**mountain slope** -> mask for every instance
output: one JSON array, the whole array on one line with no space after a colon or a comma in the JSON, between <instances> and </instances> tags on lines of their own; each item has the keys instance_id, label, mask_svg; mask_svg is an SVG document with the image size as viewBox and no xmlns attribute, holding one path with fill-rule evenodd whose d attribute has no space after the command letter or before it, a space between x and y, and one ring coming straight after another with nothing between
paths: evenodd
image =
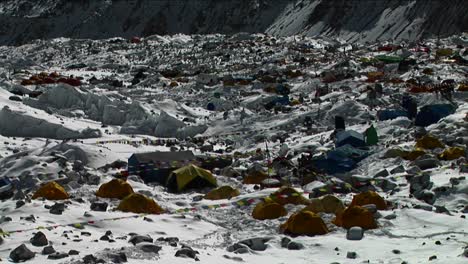
<instances>
[{"instance_id":1,"label":"mountain slope","mask_svg":"<svg viewBox=\"0 0 468 264\"><path fill-rule=\"evenodd\" d=\"M468 30L468 6L465 0L352 0L236 0L232 1L222 0L84 0L40 0L32 2L25 0L8 0L0 2L0 44L21 44L33 39L62 37L85 38L105 38L117 36L125 37L180 33L191 34L220 33L229 34L239 32L263 32L280 35L304 34L310 36L320 35L340 37L354 41L368 41L388 39L407 39L411 40L438 35L445 36Z\"/></svg>"}]
</instances>

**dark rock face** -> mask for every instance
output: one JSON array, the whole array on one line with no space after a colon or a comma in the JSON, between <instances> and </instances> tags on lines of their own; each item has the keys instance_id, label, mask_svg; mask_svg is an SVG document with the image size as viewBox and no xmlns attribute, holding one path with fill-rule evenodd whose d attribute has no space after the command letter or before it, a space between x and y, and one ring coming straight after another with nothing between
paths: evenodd
<instances>
[{"instance_id":1,"label":"dark rock face","mask_svg":"<svg viewBox=\"0 0 468 264\"><path fill-rule=\"evenodd\" d=\"M199 0L174 1L170 0L155 1L151 0L131 1L114 0L80 1L52 0L32 2L27 0L7 0L0 2L0 7L3 11L0 15L0 44L21 44L36 39L44 39L60 37L103 39L117 36L125 37L172 34L178 33L193 34L221 33L228 34L243 32L265 32L276 35L291 35L296 34L337 36L354 41L369 41L396 38L396 40L408 39L412 40L420 38L440 35L445 36L463 32L468 24L468 7L465 0L454 0L447 4L445 0L415 0L415 4L406 0L376 0L372 1L312 0L299 3L295 0L235 0L231 1ZM307 23L292 23L296 19L303 20ZM386 13L385 25L379 24ZM412 23L421 19L422 23ZM367 34L358 34L365 31Z\"/></svg>"}]
</instances>

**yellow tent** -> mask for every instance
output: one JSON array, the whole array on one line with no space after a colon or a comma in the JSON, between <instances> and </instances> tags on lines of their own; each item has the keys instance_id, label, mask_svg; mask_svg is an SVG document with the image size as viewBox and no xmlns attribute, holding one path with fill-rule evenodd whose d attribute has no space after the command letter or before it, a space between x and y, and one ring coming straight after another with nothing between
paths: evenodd
<instances>
[{"instance_id":1,"label":"yellow tent","mask_svg":"<svg viewBox=\"0 0 468 264\"><path fill-rule=\"evenodd\" d=\"M287 210L280 204L274 202L270 200L266 200L266 201L258 203L252 212L252 217L255 219L261 220L270 219L275 219L287 215Z\"/></svg>"},{"instance_id":2,"label":"yellow tent","mask_svg":"<svg viewBox=\"0 0 468 264\"><path fill-rule=\"evenodd\" d=\"M62 200L67 199L69 198L69 194L65 191L63 187L54 181L46 184L40 187L34 194L32 198L32 199L36 199L40 197L42 197L48 200Z\"/></svg>"},{"instance_id":3,"label":"yellow tent","mask_svg":"<svg viewBox=\"0 0 468 264\"><path fill-rule=\"evenodd\" d=\"M96 193L96 196L106 198L113 198L122 199L131 194L134 193L134 192L130 184L123 180L119 179L114 179L110 181L101 185L99 189Z\"/></svg>"},{"instance_id":4,"label":"yellow tent","mask_svg":"<svg viewBox=\"0 0 468 264\"><path fill-rule=\"evenodd\" d=\"M280 230L286 234L297 235L307 235L311 236L316 235L321 235L325 234L329 232L327 227L324 222L319 215L309 211L300 211L290 216L288 220L280 226Z\"/></svg>"},{"instance_id":5,"label":"yellow tent","mask_svg":"<svg viewBox=\"0 0 468 264\"><path fill-rule=\"evenodd\" d=\"M378 210L386 210L387 206L386 202L380 195L373 191L367 191L358 194L354 196L350 206L360 206L370 204L375 204Z\"/></svg>"},{"instance_id":6,"label":"yellow tent","mask_svg":"<svg viewBox=\"0 0 468 264\"><path fill-rule=\"evenodd\" d=\"M342 212L337 214L335 219L334 219L333 223L344 228L348 229L352 227L357 226L361 227L365 229L371 229L378 228L374 218L373 214L365 208L360 206L351 206L347 208Z\"/></svg>"},{"instance_id":7,"label":"yellow tent","mask_svg":"<svg viewBox=\"0 0 468 264\"><path fill-rule=\"evenodd\" d=\"M310 201L293 188L284 186L277 191L271 194L270 197L272 200L278 203L283 205L288 204L302 204L306 205L310 203Z\"/></svg>"},{"instance_id":8,"label":"yellow tent","mask_svg":"<svg viewBox=\"0 0 468 264\"><path fill-rule=\"evenodd\" d=\"M432 135L428 134L418 139L415 146L417 148L428 149L443 148L444 146L444 144L438 139Z\"/></svg>"},{"instance_id":9,"label":"yellow tent","mask_svg":"<svg viewBox=\"0 0 468 264\"><path fill-rule=\"evenodd\" d=\"M452 160L457 159L461 157L465 156L465 149L461 147L450 147L442 152L438 157L442 160Z\"/></svg>"},{"instance_id":10,"label":"yellow tent","mask_svg":"<svg viewBox=\"0 0 468 264\"><path fill-rule=\"evenodd\" d=\"M180 191L191 188L215 187L217 186L217 182L215 177L208 171L192 164L175 170L171 173L167 180L167 187L172 191L180 192Z\"/></svg>"},{"instance_id":11,"label":"yellow tent","mask_svg":"<svg viewBox=\"0 0 468 264\"><path fill-rule=\"evenodd\" d=\"M263 180L267 179L268 177L268 176L265 172L261 171L254 171L245 177L243 181L244 184L261 184Z\"/></svg>"},{"instance_id":12,"label":"yellow tent","mask_svg":"<svg viewBox=\"0 0 468 264\"><path fill-rule=\"evenodd\" d=\"M323 197L311 200L309 205L308 205L303 209L301 210L306 211L310 211L316 213L331 213L336 214L343 211L345 207L342 201L338 198L332 195L325 195Z\"/></svg>"},{"instance_id":13,"label":"yellow tent","mask_svg":"<svg viewBox=\"0 0 468 264\"><path fill-rule=\"evenodd\" d=\"M240 194L239 190L233 188L229 186L222 186L211 191L204 196L204 199L212 200L229 199L233 197L237 196Z\"/></svg>"},{"instance_id":14,"label":"yellow tent","mask_svg":"<svg viewBox=\"0 0 468 264\"><path fill-rule=\"evenodd\" d=\"M116 209L125 212L139 213L156 214L160 214L164 212L164 210L152 199L146 196L141 194L133 193L124 198L120 203Z\"/></svg>"}]
</instances>

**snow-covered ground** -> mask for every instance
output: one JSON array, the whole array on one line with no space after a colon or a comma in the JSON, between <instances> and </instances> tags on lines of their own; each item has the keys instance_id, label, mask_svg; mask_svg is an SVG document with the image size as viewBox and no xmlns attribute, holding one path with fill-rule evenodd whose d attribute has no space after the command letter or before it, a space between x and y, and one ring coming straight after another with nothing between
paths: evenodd
<instances>
[{"instance_id":1,"label":"snow-covered ground","mask_svg":"<svg viewBox=\"0 0 468 264\"><path fill-rule=\"evenodd\" d=\"M400 157L382 158L391 148L413 150L419 130L406 116L383 121L377 119L378 110L401 109L400 100L417 82L428 87L451 78L456 83L452 103L457 105L455 112L425 129L449 147L467 147L468 92L462 91L463 82L467 83L468 42L464 36L424 41L431 52L416 52L409 47L387 52L376 44L365 46L304 37L272 37L260 34L243 34L232 37L221 35L190 35L156 36L132 43L125 39L93 40L58 39L47 41L41 40L19 47L0 46L1 71L0 98L0 177L9 177L20 190L0 202L0 227L3 235L0 241L0 263L9 263L10 252L23 243L37 255L26 263L82 263L85 256L91 254L110 263L115 254L124 253L130 263L193 263L194 259L174 257L183 244L196 250L201 263L466 263L468 239L468 191L466 155L450 161L438 160L437 156L443 149L427 150L423 159L431 159L435 165L420 172L421 160L411 161ZM256 202L274 192L276 188L257 189L241 183L247 172L257 167L267 169L270 160L285 155L293 166L283 168L274 162L270 172L290 182L299 191L310 192L311 185L300 184L301 156L308 151L316 157L335 148L332 136L335 115L345 117L347 129L362 133L373 123L379 136L379 144L367 148L369 155L348 172L333 175L320 172L314 179L320 181L343 181L354 186L352 192L334 194L348 206L356 193L365 190L355 184L357 178L386 199L391 206L376 213L378 229L366 230L362 240L346 240L347 230L332 223L334 214L319 213L330 231L327 235L291 237L305 247L300 250L289 250L281 246L280 225L304 205L285 205L289 215L272 220L257 221L251 215ZM134 153L190 149L197 155L222 155L235 157L232 165L214 172L219 185L229 185L240 190L240 196L227 200L198 200L208 189L194 190L179 194L169 193L164 186L143 183L138 176L130 176L128 181L135 191L152 198L168 212L160 215L136 215L115 210L120 200L96 198L95 193L100 186L127 169L106 166L118 160L125 161ZM48 208L56 202L30 198L41 184L54 180L61 183L72 197L65 202L66 207L62 215L50 214ZM41 253L42 247L32 246L29 240L38 231L43 232L56 251L78 250L80 254L52 261ZM238 241L256 237L269 238L266 250L239 254L230 252L226 249ZM376 85L368 80L369 72L384 72L382 95L378 97L374 109L365 88ZM151 236L161 248L157 254L142 251L141 246L129 243L130 233ZM428 197L416 197L410 192L411 180L418 175L428 175L432 183L424 188ZM411 93L419 107L449 102L438 94L429 93ZM384 64L373 59L379 55L399 56L416 62L410 68L397 70L399 63ZM289 90L289 104L268 108L271 101L281 102L281 89ZM106 212L91 211L91 203L103 200L110 205ZM51 84L37 83L48 78L81 83L74 87L62 82ZM160 237L176 237L180 240L176 248L156 239ZM451 48L454 56L440 57L441 48ZM318 102L315 93L328 87L329 93L322 93ZM99 240L109 230L111 241ZM305 127L306 117L311 119L311 127ZM177 213L184 208L191 208L189 213ZM382 180L392 183L387 186L380 184ZM254 154L259 148L264 156ZM246 199L255 202L242 204Z\"/></svg>"}]
</instances>

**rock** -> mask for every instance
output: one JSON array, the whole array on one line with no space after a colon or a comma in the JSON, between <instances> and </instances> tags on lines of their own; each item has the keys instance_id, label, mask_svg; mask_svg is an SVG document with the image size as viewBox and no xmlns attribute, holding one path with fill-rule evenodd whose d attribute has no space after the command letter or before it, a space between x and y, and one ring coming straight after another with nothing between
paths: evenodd
<instances>
[{"instance_id":1,"label":"rock","mask_svg":"<svg viewBox=\"0 0 468 264\"><path fill-rule=\"evenodd\" d=\"M16 209L17 209L25 205L25 202L22 200L20 200L16 202Z\"/></svg>"},{"instance_id":2,"label":"rock","mask_svg":"<svg viewBox=\"0 0 468 264\"><path fill-rule=\"evenodd\" d=\"M431 261L437 259L437 257L438 256L434 255L430 257L429 256L429 261Z\"/></svg>"},{"instance_id":3,"label":"rock","mask_svg":"<svg viewBox=\"0 0 468 264\"><path fill-rule=\"evenodd\" d=\"M49 259L57 260L58 259L62 259L70 256L68 254L63 252L63 253L56 252L54 253L49 255L48 258Z\"/></svg>"},{"instance_id":4,"label":"rock","mask_svg":"<svg viewBox=\"0 0 468 264\"><path fill-rule=\"evenodd\" d=\"M464 257L468 258L468 247L465 247L463 254Z\"/></svg>"},{"instance_id":5,"label":"rock","mask_svg":"<svg viewBox=\"0 0 468 264\"><path fill-rule=\"evenodd\" d=\"M184 247L184 248L178 250L175 255L176 257L180 257L191 258L197 260L198 260L198 257L195 255L199 254L199 252L192 249L193 248L188 247Z\"/></svg>"},{"instance_id":6,"label":"rock","mask_svg":"<svg viewBox=\"0 0 468 264\"><path fill-rule=\"evenodd\" d=\"M229 252L233 252L238 254L242 254L249 253L250 251L249 247L247 245L238 243L235 243L227 248L228 253Z\"/></svg>"},{"instance_id":7,"label":"rock","mask_svg":"<svg viewBox=\"0 0 468 264\"><path fill-rule=\"evenodd\" d=\"M434 211L437 213L444 213L450 215L451 215L450 211L444 206L440 206L436 205L434 206L436 210Z\"/></svg>"},{"instance_id":8,"label":"rock","mask_svg":"<svg viewBox=\"0 0 468 264\"><path fill-rule=\"evenodd\" d=\"M377 206L374 204L365 204L367 205L362 205L362 207L366 208L368 211L374 214L377 212Z\"/></svg>"},{"instance_id":9,"label":"rock","mask_svg":"<svg viewBox=\"0 0 468 264\"><path fill-rule=\"evenodd\" d=\"M63 203L55 203L54 205L50 207L49 213L53 214L60 215L64 212L65 208L65 204Z\"/></svg>"},{"instance_id":10,"label":"rock","mask_svg":"<svg viewBox=\"0 0 468 264\"><path fill-rule=\"evenodd\" d=\"M91 205L90 209L93 211L98 211L105 212L107 211L108 203L106 202L93 202Z\"/></svg>"},{"instance_id":11,"label":"rock","mask_svg":"<svg viewBox=\"0 0 468 264\"><path fill-rule=\"evenodd\" d=\"M281 240L281 247L286 248L287 248L288 245L291 241L292 240L287 237L283 237Z\"/></svg>"},{"instance_id":12,"label":"rock","mask_svg":"<svg viewBox=\"0 0 468 264\"><path fill-rule=\"evenodd\" d=\"M385 177L389 175L389 172L385 169L382 170L375 174L373 178L381 177Z\"/></svg>"},{"instance_id":13,"label":"rock","mask_svg":"<svg viewBox=\"0 0 468 264\"><path fill-rule=\"evenodd\" d=\"M127 257L125 253L123 252L119 252L121 253L113 254L108 254L108 258L114 263L123 263L127 262Z\"/></svg>"},{"instance_id":14,"label":"rock","mask_svg":"<svg viewBox=\"0 0 468 264\"><path fill-rule=\"evenodd\" d=\"M105 235L102 236L102 238L101 236L99 240L104 241L109 241L110 240L109 236Z\"/></svg>"},{"instance_id":15,"label":"rock","mask_svg":"<svg viewBox=\"0 0 468 264\"><path fill-rule=\"evenodd\" d=\"M84 166L82 161L80 160L75 160L72 167L73 171L80 171L84 170Z\"/></svg>"},{"instance_id":16,"label":"rock","mask_svg":"<svg viewBox=\"0 0 468 264\"><path fill-rule=\"evenodd\" d=\"M347 256L346 257L350 259L356 259L357 257L357 253L355 252L347 252Z\"/></svg>"},{"instance_id":17,"label":"rock","mask_svg":"<svg viewBox=\"0 0 468 264\"><path fill-rule=\"evenodd\" d=\"M48 241L44 233L40 232L38 232L30 239L31 245L39 247L46 246L48 245Z\"/></svg>"},{"instance_id":18,"label":"rock","mask_svg":"<svg viewBox=\"0 0 468 264\"><path fill-rule=\"evenodd\" d=\"M101 261L94 256L95 255L89 254L91 255L86 255L82 260L84 264L89 264L104 263L104 260L100 260L103 262L99 262Z\"/></svg>"},{"instance_id":19,"label":"rock","mask_svg":"<svg viewBox=\"0 0 468 264\"><path fill-rule=\"evenodd\" d=\"M170 246L175 247L176 247L178 242L179 242L179 239L176 237L169 237L165 238L161 237L156 240L158 241L162 241L167 242Z\"/></svg>"},{"instance_id":20,"label":"rock","mask_svg":"<svg viewBox=\"0 0 468 264\"><path fill-rule=\"evenodd\" d=\"M255 251L262 251L266 250L267 246L265 243L272 239L271 238L265 237L260 237L258 238L252 238L240 241L239 243L242 244L246 245L251 249Z\"/></svg>"},{"instance_id":21,"label":"rock","mask_svg":"<svg viewBox=\"0 0 468 264\"><path fill-rule=\"evenodd\" d=\"M42 253L44 255L49 255L54 253L57 251L51 246L47 246L43 248Z\"/></svg>"},{"instance_id":22,"label":"rock","mask_svg":"<svg viewBox=\"0 0 468 264\"><path fill-rule=\"evenodd\" d=\"M412 208L419 209L420 209L428 211L432 211L433 209L434 208L430 205L426 204L418 204L416 205Z\"/></svg>"},{"instance_id":23,"label":"rock","mask_svg":"<svg viewBox=\"0 0 468 264\"><path fill-rule=\"evenodd\" d=\"M413 166L409 168L405 171L409 174L412 175L416 175L422 172L422 170L417 166Z\"/></svg>"},{"instance_id":24,"label":"rock","mask_svg":"<svg viewBox=\"0 0 468 264\"><path fill-rule=\"evenodd\" d=\"M421 170L425 170L433 168L440 166L440 163L438 159L434 158L427 158L423 159L418 159L414 161L414 165L418 166Z\"/></svg>"},{"instance_id":25,"label":"rock","mask_svg":"<svg viewBox=\"0 0 468 264\"><path fill-rule=\"evenodd\" d=\"M161 246L158 246L151 243L142 243L138 245L138 248L142 250L143 252L152 253L158 254L159 252L162 248Z\"/></svg>"},{"instance_id":26,"label":"rock","mask_svg":"<svg viewBox=\"0 0 468 264\"><path fill-rule=\"evenodd\" d=\"M71 255L79 255L80 252L76 250L73 250L73 249L69 251L68 254Z\"/></svg>"},{"instance_id":27,"label":"rock","mask_svg":"<svg viewBox=\"0 0 468 264\"><path fill-rule=\"evenodd\" d=\"M392 214L389 214L385 216L384 215L384 219L391 220L396 219L397 215L394 213L390 213Z\"/></svg>"},{"instance_id":28,"label":"rock","mask_svg":"<svg viewBox=\"0 0 468 264\"><path fill-rule=\"evenodd\" d=\"M236 256L232 257L227 255L223 255L224 258L240 262L241 262L245 261L243 259L239 257L234 257Z\"/></svg>"},{"instance_id":29,"label":"rock","mask_svg":"<svg viewBox=\"0 0 468 264\"><path fill-rule=\"evenodd\" d=\"M394 174L401 173L405 172L405 169L403 165L400 165L394 168L390 171L390 174Z\"/></svg>"},{"instance_id":30,"label":"rock","mask_svg":"<svg viewBox=\"0 0 468 264\"><path fill-rule=\"evenodd\" d=\"M397 249L393 249L395 250L392 250L392 253L396 254L400 254L401 252L401 251Z\"/></svg>"},{"instance_id":31,"label":"rock","mask_svg":"<svg viewBox=\"0 0 468 264\"><path fill-rule=\"evenodd\" d=\"M364 230L360 227L354 226L356 227L350 227L352 228L348 229L346 237L349 240L360 240L362 239L364 234Z\"/></svg>"},{"instance_id":32,"label":"rock","mask_svg":"<svg viewBox=\"0 0 468 264\"><path fill-rule=\"evenodd\" d=\"M132 243L134 245L144 242L147 242L152 243L153 241L152 237L139 235L135 235L130 238L129 243Z\"/></svg>"},{"instance_id":33,"label":"rock","mask_svg":"<svg viewBox=\"0 0 468 264\"><path fill-rule=\"evenodd\" d=\"M11 251L9 256L12 261L16 263L26 261L35 257L35 253L28 249L25 244L22 244L16 248L12 251Z\"/></svg>"},{"instance_id":34,"label":"rock","mask_svg":"<svg viewBox=\"0 0 468 264\"><path fill-rule=\"evenodd\" d=\"M290 250L299 250L304 248L304 245L300 243L292 241L287 245L287 248Z\"/></svg>"}]
</instances>

